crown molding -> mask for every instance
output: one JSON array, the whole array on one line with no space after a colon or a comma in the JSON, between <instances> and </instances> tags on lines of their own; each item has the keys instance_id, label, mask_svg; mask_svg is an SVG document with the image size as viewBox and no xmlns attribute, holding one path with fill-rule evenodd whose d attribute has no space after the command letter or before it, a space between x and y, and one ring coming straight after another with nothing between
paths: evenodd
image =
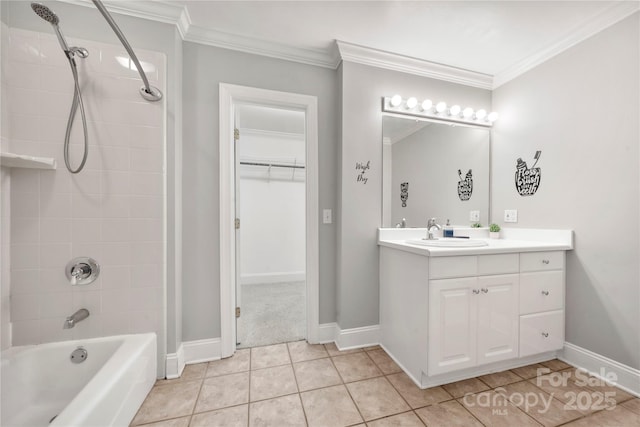
<instances>
[{"instance_id":1,"label":"crown molding","mask_svg":"<svg viewBox=\"0 0 640 427\"><path fill-rule=\"evenodd\" d=\"M167 1L162 0L150 1L128 1L106 0L103 3L107 9L111 12L154 21L170 24L177 25L183 14L187 14L186 7ZM90 0L57 0L61 2L87 7L95 7Z\"/></svg>"},{"instance_id":2,"label":"crown molding","mask_svg":"<svg viewBox=\"0 0 640 427\"><path fill-rule=\"evenodd\" d=\"M534 68L575 45L585 40L611 26L640 10L640 3L635 1L623 1L614 4L588 21L570 30L562 39L555 43L518 62L494 76L493 90Z\"/></svg>"},{"instance_id":3,"label":"crown molding","mask_svg":"<svg viewBox=\"0 0 640 427\"><path fill-rule=\"evenodd\" d=\"M357 45L342 41L336 41L342 60L371 66L396 71L442 80L464 85L487 89L491 89L493 85L493 79L491 75L485 74L437 63Z\"/></svg>"}]
</instances>

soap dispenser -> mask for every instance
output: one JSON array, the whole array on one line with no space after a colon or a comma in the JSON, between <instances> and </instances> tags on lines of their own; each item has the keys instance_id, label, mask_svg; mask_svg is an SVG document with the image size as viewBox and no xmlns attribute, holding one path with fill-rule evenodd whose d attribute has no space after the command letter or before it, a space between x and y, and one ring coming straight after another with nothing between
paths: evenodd
<instances>
[{"instance_id":1,"label":"soap dispenser","mask_svg":"<svg viewBox=\"0 0 640 427\"><path fill-rule=\"evenodd\" d=\"M448 218L446 224L443 228L443 237L447 238L448 237L453 237L454 233L453 227L451 226L450 221Z\"/></svg>"}]
</instances>

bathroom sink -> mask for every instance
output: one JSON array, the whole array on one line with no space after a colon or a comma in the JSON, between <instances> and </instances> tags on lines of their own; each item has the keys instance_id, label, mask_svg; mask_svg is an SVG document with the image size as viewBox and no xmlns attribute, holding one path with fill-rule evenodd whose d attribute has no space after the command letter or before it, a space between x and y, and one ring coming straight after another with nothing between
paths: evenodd
<instances>
[{"instance_id":1,"label":"bathroom sink","mask_svg":"<svg viewBox=\"0 0 640 427\"><path fill-rule=\"evenodd\" d=\"M483 240L475 239L446 238L445 238L438 239L431 240L423 239L418 239L406 240L406 243L417 245L439 247L479 247L488 246L487 242Z\"/></svg>"}]
</instances>

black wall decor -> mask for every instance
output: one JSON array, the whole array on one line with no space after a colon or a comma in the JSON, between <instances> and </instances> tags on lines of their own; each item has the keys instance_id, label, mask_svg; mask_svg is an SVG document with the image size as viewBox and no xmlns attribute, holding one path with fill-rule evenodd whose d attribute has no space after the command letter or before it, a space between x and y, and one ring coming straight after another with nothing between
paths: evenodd
<instances>
[{"instance_id":1,"label":"black wall decor","mask_svg":"<svg viewBox=\"0 0 640 427\"><path fill-rule=\"evenodd\" d=\"M470 199L473 191L473 178L471 168L463 179L462 173L460 169L458 169L458 174L460 179L458 183L458 195L461 201L466 201Z\"/></svg>"},{"instance_id":2,"label":"black wall decor","mask_svg":"<svg viewBox=\"0 0 640 427\"><path fill-rule=\"evenodd\" d=\"M356 164L355 168L357 172L356 182L361 182L366 185L368 178L365 174L370 168L370 160L365 163L366 162L356 162Z\"/></svg>"},{"instance_id":3,"label":"black wall decor","mask_svg":"<svg viewBox=\"0 0 640 427\"><path fill-rule=\"evenodd\" d=\"M518 192L521 196L530 196L535 194L539 187L541 178L541 168L536 168L539 159L542 151L536 151L534 158L535 162L530 169L527 165L521 158L517 158L517 162L515 176L515 185Z\"/></svg>"},{"instance_id":4,"label":"black wall decor","mask_svg":"<svg viewBox=\"0 0 640 427\"><path fill-rule=\"evenodd\" d=\"M405 182L400 184L401 189L400 194L400 198L402 203L402 207L407 207L408 191L409 182Z\"/></svg>"}]
</instances>

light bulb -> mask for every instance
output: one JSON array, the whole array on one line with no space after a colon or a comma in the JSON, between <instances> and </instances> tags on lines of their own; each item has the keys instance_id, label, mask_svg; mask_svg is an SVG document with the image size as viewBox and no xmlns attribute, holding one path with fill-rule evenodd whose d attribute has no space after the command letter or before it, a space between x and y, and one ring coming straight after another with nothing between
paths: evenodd
<instances>
[{"instance_id":1,"label":"light bulb","mask_svg":"<svg viewBox=\"0 0 640 427\"><path fill-rule=\"evenodd\" d=\"M499 118L499 114L496 112L491 112L488 116L487 118L489 122L493 123L494 122Z\"/></svg>"},{"instance_id":2,"label":"light bulb","mask_svg":"<svg viewBox=\"0 0 640 427\"><path fill-rule=\"evenodd\" d=\"M433 104L431 100L427 99L423 101L421 105L421 110L424 111L429 111L432 107Z\"/></svg>"},{"instance_id":3,"label":"light bulb","mask_svg":"<svg viewBox=\"0 0 640 427\"><path fill-rule=\"evenodd\" d=\"M483 120L486 116L487 113L486 112L484 109L481 109L476 112L476 119L479 120Z\"/></svg>"},{"instance_id":4,"label":"light bulb","mask_svg":"<svg viewBox=\"0 0 640 427\"><path fill-rule=\"evenodd\" d=\"M390 104L391 102L391 106L396 107L400 106L400 105L402 102L402 97L399 95L394 95L391 99Z\"/></svg>"},{"instance_id":5,"label":"light bulb","mask_svg":"<svg viewBox=\"0 0 640 427\"><path fill-rule=\"evenodd\" d=\"M468 107L463 110L463 116L465 119L469 119L473 116L474 112L474 111L472 108Z\"/></svg>"},{"instance_id":6,"label":"light bulb","mask_svg":"<svg viewBox=\"0 0 640 427\"><path fill-rule=\"evenodd\" d=\"M445 102L439 102L436 106L436 111L439 113L443 113L445 110L446 112L447 105Z\"/></svg>"},{"instance_id":7,"label":"light bulb","mask_svg":"<svg viewBox=\"0 0 640 427\"><path fill-rule=\"evenodd\" d=\"M461 108L459 105L455 105L451 107L449 111L451 116L457 116L460 114Z\"/></svg>"},{"instance_id":8,"label":"light bulb","mask_svg":"<svg viewBox=\"0 0 640 427\"><path fill-rule=\"evenodd\" d=\"M414 97L410 97L406 102L406 108L410 110L416 107L418 102L416 98Z\"/></svg>"}]
</instances>

